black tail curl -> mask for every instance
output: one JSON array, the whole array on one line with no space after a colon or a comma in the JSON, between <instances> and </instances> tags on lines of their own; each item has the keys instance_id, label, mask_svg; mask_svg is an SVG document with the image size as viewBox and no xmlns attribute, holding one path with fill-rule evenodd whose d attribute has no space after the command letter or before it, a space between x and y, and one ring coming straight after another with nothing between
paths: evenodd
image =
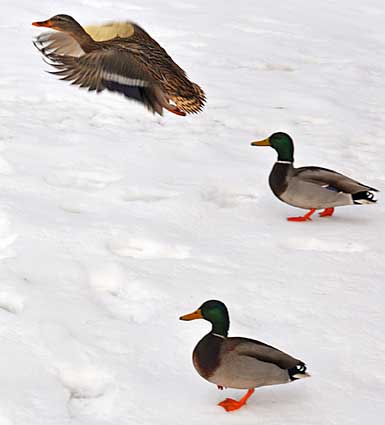
<instances>
[{"instance_id":1,"label":"black tail curl","mask_svg":"<svg viewBox=\"0 0 385 425\"><path fill-rule=\"evenodd\" d=\"M288 369L288 373L291 381L293 381L308 376L306 373L307 368L305 364L301 363L292 368Z\"/></svg>"},{"instance_id":2,"label":"black tail curl","mask_svg":"<svg viewBox=\"0 0 385 425\"><path fill-rule=\"evenodd\" d=\"M373 203L378 202L376 201L378 200L374 199L374 195L372 192L368 191L362 191L351 195L353 196L352 197L354 204L366 204ZM372 189L376 191L378 190Z\"/></svg>"}]
</instances>

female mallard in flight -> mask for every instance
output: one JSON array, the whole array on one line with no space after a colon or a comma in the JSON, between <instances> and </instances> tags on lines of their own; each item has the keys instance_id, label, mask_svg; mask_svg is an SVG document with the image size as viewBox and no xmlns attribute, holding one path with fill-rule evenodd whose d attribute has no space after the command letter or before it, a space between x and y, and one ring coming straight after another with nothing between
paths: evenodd
<instances>
[{"instance_id":1,"label":"female mallard in flight","mask_svg":"<svg viewBox=\"0 0 385 425\"><path fill-rule=\"evenodd\" d=\"M378 192L378 190L360 183L335 171L324 168L312 166L294 168L293 164L294 160L293 156L294 150L293 141L289 135L285 133L279 132L262 141L251 142L251 146L270 146L278 152L278 160L274 165L269 177L269 185L275 195L281 200L292 206L310 210L302 217L289 217L288 221L304 221L311 220L311 216L318 209L325 209L318 215L325 217L333 215L334 207L357 204L367 204L376 202L373 192Z\"/></svg>"},{"instance_id":2,"label":"female mallard in flight","mask_svg":"<svg viewBox=\"0 0 385 425\"><path fill-rule=\"evenodd\" d=\"M229 316L227 308L222 302L214 300L204 302L199 309L192 313L181 316L180 320L204 319L212 323L212 330L198 343L193 352L193 364L198 373L205 379L217 385L219 389L226 387L249 390L239 401L228 398L218 404L227 411L237 410L245 405L248 399L254 393L254 388L263 386L287 383L302 378L310 376L306 371L306 367L303 362L271 346L255 340L239 337L228 337L229 323Z\"/></svg>"},{"instance_id":3,"label":"female mallard in flight","mask_svg":"<svg viewBox=\"0 0 385 425\"><path fill-rule=\"evenodd\" d=\"M163 108L178 115L201 112L205 101L205 94L199 86L188 79L185 73L172 59L163 48L140 27L132 22L115 23L99 26L90 26L85 29L70 16L61 14L41 22L33 22L33 26L52 28L60 33L49 32L39 35L34 44L57 71L53 73L74 84L99 92L105 89L116 92L141 103L154 113L162 114Z\"/></svg>"}]
</instances>

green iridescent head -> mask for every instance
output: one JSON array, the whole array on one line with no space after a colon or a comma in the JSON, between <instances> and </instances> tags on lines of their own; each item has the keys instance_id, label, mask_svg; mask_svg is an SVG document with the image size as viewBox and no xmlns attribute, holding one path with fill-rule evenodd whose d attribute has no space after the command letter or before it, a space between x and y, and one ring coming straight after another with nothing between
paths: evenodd
<instances>
[{"instance_id":1,"label":"green iridescent head","mask_svg":"<svg viewBox=\"0 0 385 425\"><path fill-rule=\"evenodd\" d=\"M261 141L256 141L251 143L252 146L269 146L276 150L278 154L278 160L284 161L288 161L293 162L294 160L294 147L292 138L287 134L283 132L278 132L273 134L268 138Z\"/></svg>"},{"instance_id":2,"label":"green iridescent head","mask_svg":"<svg viewBox=\"0 0 385 425\"><path fill-rule=\"evenodd\" d=\"M229 327L229 316L227 308L223 302L216 300L210 300L205 302L194 312L180 317L180 320L186 320L186 321L198 319L203 319L208 321L213 325L212 332L223 336L227 336L228 331Z\"/></svg>"}]
</instances>

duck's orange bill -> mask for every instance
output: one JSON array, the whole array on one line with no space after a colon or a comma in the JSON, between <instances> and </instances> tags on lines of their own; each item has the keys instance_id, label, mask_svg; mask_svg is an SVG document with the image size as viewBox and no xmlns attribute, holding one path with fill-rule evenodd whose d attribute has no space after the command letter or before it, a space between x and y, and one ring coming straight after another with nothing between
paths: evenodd
<instances>
[{"instance_id":1,"label":"duck's orange bill","mask_svg":"<svg viewBox=\"0 0 385 425\"><path fill-rule=\"evenodd\" d=\"M51 28L53 25L51 20L45 20L47 21L33 22L32 24L33 26L42 27L46 27Z\"/></svg>"},{"instance_id":2,"label":"duck's orange bill","mask_svg":"<svg viewBox=\"0 0 385 425\"><path fill-rule=\"evenodd\" d=\"M198 319L202 319L203 317L200 309L197 310L189 314L184 315L180 317L180 320L188 321Z\"/></svg>"},{"instance_id":3,"label":"duck's orange bill","mask_svg":"<svg viewBox=\"0 0 385 425\"><path fill-rule=\"evenodd\" d=\"M253 146L271 146L269 139L268 137L267 139L265 139L261 141L255 141L250 144Z\"/></svg>"}]
</instances>

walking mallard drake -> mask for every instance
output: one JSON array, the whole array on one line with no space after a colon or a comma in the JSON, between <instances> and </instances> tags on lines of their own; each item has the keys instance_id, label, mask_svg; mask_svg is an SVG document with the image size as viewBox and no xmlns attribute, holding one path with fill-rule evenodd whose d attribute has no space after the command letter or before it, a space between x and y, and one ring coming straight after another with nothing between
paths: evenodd
<instances>
[{"instance_id":1,"label":"walking mallard drake","mask_svg":"<svg viewBox=\"0 0 385 425\"><path fill-rule=\"evenodd\" d=\"M245 396L238 401L228 398L218 404L227 411L237 410L243 406L254 392L254 388L263 386L288 383L292 381L310 376L306 371L306 366L303 362L271 346L255 340L239 337L228 337L229 323L229 315L226 307L221 301L212 300L204 302L195 312L181 316L180 320L204 319L212 323L212 330L198 343L193 352L193 364L198 373L205 379L217 385L220 390L225 387L248 390Z\"/></svg>"},{"instance_id":2,"label":"walking mallard drake","mask_svg":"<svg viewBox=\"0 0 385 425\"><path fill-rule=\"evenodd\" d=\"M57 71L53 73L74 84L99 92L105 89L116 92L141 103L154 113L162 114L163 108L178 115L200 112L205 102L205 94L197 84L190 82L185 73L172 59L163 48L140 27L132 22L115 23L99 26L92 26L84 28L70 16L61 14L41 22L32 22L34 26L51 28L60 32L49 32L39 35L34 43L37 48Z\"/></svg>"},{"instance_id":3,"label":"walking mallard drake","mask_svg":"<svg viewBox=\"0 0 385 425\"><path fill-rule=\"evenodd\" d=\"M286 133L279 132L262 141L251 142L251 146L270 146L278 152L278 160L274 165L269 177L269 185L275 195L282 201L292 206L310 210L302 217L289 217L288 221L308 221L317 209L325 209L318 215L325 217L333 215L335 206L370 204L376 202L373 192L378 192L377 189L367 186L332 170L313 166L294 168L293 163L294 146L292 138Z\"/></svg>"}]
</instances>

